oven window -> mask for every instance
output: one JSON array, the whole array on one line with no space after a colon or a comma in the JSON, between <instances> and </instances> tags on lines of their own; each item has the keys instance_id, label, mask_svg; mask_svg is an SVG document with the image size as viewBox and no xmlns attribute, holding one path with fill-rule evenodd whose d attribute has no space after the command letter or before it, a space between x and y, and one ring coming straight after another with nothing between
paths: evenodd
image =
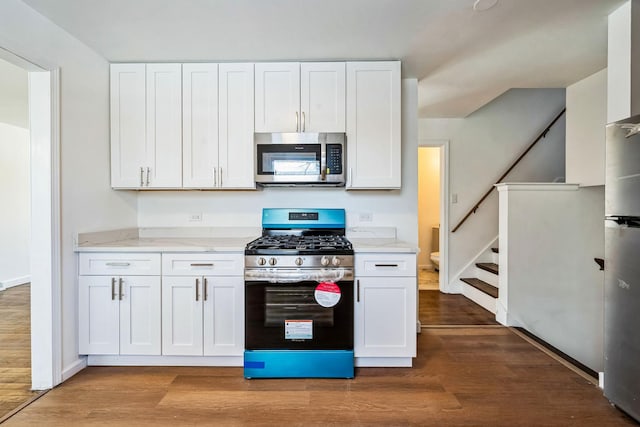
<instances>
[{"instance_id":1,"label":"oven window","mask_svg":"<svg viewBox=\"0 0 640 427\"><path fill-rule=\"evenodd\" d=\"M265 326L269 327L280 326L288 320L311 320L315 325L319 326L332 327L334 323L333 309L321 306L315 300L314 291L311 287L296 289L298 288L282 288L282 286L267 286L265 289Z\"/></svg>"}]
</instances>

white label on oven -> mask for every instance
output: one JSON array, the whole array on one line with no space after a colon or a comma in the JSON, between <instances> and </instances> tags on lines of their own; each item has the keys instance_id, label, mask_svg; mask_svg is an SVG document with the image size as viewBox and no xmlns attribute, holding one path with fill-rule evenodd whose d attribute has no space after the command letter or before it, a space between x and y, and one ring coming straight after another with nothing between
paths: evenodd
<instances>
[{"instance_id":1,"label":"white label on oven","mask_svg":"<svg viewBox=\"0 0 640 427\"><path fill-rule=\"evenodd\" d=\"M313 320L285 320L285 339L313 339Z\"/></svg>"},{"instance_id":2,"label":"white label on oven","mask_svg":"<svg viewBox=\"0 0 640 427\"><path fill-rule=\"evenodd\" d=\"M341 295L341 291L339 287L336 283L330 282L321 282L316 288L314 293L316 301L320 305L324 307L333 307L340 301Z\"/></svg>"}]
</instances>

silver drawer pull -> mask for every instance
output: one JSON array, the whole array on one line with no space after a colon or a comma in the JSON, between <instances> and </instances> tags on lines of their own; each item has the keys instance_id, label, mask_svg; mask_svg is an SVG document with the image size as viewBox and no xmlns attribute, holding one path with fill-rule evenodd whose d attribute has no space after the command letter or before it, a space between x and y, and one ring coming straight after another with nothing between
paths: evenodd
<instances>
[{"instance_id":1,"label":"silver drawer pull","mask_svg":"<svg viewBox=\"0 0 640 427\"><path fill-rule=\"evenodd\" d=\"M107 262L106 265L108 266L123 267L127 267L131 265L131 263L127 262Z\"/></svg>"},{"instance_id":2,"label":"silver drawer pull","mask_svg":"<svg viewBox=\"0 0 640 427\"><path fill-rule=\"evenodd\" d=\"M397 268L400 266L397 264L375 264L375 267L388 267Z\"/></svg>"},{"instance_id":3,"label":"silver drawer pull","mask_svg":"<svg viewBox=\"0 0 640 427\"><path fill-rule=\"evenodd\" d=\"M191 263L190 266L193 267L212 267L215 265L212 263Z\"/></svg>"}]
</instances>

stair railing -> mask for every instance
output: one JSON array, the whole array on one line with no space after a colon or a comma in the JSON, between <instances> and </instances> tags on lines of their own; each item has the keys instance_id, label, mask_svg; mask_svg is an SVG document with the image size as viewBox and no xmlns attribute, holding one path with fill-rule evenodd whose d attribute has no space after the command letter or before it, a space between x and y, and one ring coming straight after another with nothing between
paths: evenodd
<instances>
[{"instance_id":1,"label":"stair railing","mask_svg":"<svg viewBox=\"0 0 640 427\"><path fill-rule=\"evenodd\" d=\"M547 134L555 123L565 114L567 108L563 108L562 110L551 122L538 136L528 147L511 165L502 175L480 199L467 213L457 225L452 229L452 233L457 231L470 216L475 213L481 204L491 193L495 187L494 185L501 183L504 178L511 172L524 157L541 139L545 138Z\"/></svg>"}]
</instances>

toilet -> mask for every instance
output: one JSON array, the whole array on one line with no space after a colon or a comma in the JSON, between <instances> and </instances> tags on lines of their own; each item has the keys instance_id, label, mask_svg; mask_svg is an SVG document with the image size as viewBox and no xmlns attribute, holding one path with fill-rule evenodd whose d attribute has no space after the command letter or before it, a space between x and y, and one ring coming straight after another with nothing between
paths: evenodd
<instances>
[{"instance_id":1,"label":"toilet","mask_svg":"<svg viewBox=\"0 0 640 427\"><path fill-rule=\"evenodd\" d=\"M430 259L433 265L434 265L434 269L437 271L439 271L439 263L440 253L438 252L432 252L430 255Z\"/></svg>"}]
</instances>

